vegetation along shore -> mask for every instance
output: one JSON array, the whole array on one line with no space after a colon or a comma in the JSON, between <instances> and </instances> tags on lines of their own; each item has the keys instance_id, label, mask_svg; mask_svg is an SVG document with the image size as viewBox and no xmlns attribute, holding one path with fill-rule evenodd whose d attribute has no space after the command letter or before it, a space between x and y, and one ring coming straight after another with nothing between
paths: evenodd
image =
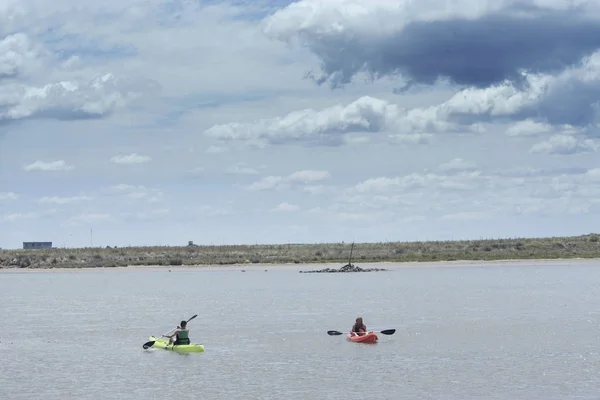
<instances>
[{"instance_id":1,"label":"vegetation along shore","mask_svg":"<svg viewBox=\"0 0 600 400\"><path fill-rule=\"evenodd\" d=\"M158 265L169 266L202 265L223 265L257 263L277 264L296 263L347 263L351 249L351 243L331 243L327 244L235 245L209 246L195 245L176 247L134 247L78 248L74 249L60 248L33 250L0 250L0 268L80 268ZM589 234L575 237L521 238L485 240L411 242L354 243L353 261L357 263L388 262L419 262L473 260L491 260L593 258L600 258L600 234Z\"/></svg>"}]
</instances>

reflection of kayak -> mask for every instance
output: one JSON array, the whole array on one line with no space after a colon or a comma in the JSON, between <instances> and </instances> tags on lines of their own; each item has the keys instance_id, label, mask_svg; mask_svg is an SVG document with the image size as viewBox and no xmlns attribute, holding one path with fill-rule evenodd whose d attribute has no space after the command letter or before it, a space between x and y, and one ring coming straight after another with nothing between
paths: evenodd
<instances>
[{"instance_id":1,"label":"reflection of kayak","mask_svg":"<svg viewBox=\"0 0 600 400\"><path fill-rule=\"evenodd\" d=\"M150 335L149 341L156 341L151 348L165 349L170 351L174 351L180 353L204 352L204 346L201 344L177 345L173 346L168 344L168 339L162 338L157 339L156 337Z\"/></svg>"},{"instance_id":2,"label":"reflection of kayak","mask_svg":"<svg viewBox=\"0 0 600 400\"><path fill-rule=\"evenodd\" d=\"M348 333L347 336L348 340L355 342L362 343L373 343L377 342L378 338L378 336L374 333L376 332L369 332L364 335L360 336L355 334Z\"/></svg>"}]
</instances>

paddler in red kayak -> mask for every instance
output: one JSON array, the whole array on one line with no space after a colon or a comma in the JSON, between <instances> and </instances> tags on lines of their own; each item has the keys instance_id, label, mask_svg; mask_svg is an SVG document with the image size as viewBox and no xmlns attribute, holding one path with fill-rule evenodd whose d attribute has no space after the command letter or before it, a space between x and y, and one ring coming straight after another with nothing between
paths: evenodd
<instances>
[{"instance_id":1,"label":"paddler in red kayak","mask_svg":"<svg viewBox=\"0 0 600 400\"><path fill-rule=\"evenodd\" d=\"M363 321L362 317L357 317L355 323L351 330L352 335L355 336L355 335L362 336L366 334L367 332L367 328Z\"/></svg>"},{"instance_id":2,"label":"paddler in red kayak","mask_svg":"<svg viewBox=\"0 0 600 400\"><path fill-rule=\"evenodd\" d=\"M175 345L190 344L189 333L189 329L186 328L187 322L182 320L179 325L173 334L169 335L164 335L162 336L170 338L169 343Z\"/></svg>"}]
</instances>

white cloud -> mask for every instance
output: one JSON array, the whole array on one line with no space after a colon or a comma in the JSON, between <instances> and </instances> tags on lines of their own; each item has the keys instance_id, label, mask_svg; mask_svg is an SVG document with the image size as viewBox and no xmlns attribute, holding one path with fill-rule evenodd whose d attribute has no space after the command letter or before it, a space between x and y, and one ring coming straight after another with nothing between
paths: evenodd
<instances>
[{"instance_id":1,"label":"white cloud","mask_svg":"<svg viewBox=\"0 0 600 400\"><path fill-rule=\"evenodd\" d=\"M282 202L272 209L272 211L277 212L293 212L299 210L299 206L294 204L291 204L286 202Z\"/></svg>"},{"instance_id":2,"label":"white cloud","mask_svg":"<svg viewBox=\"0 0 600 400\"><path fill-rule=\"evenodd\" d=\"M293 173L289 175L287 179L292 182L316 182L326 180L330 178L330 175L328 171L308 170L298 171Z\"/></svg>"},{"instance_id":3,"label":"white cloud","mask_svg":"<svg viewBox=\"0 0 600 400\"><path fill-rule=\"evenodd\" d=\"M30 86L22 84L7 84L2 87L3 92L0 96L0 121L9 121L30 118L51 118L63 120L72 120L103 117L109 115L118 108L124 107L138 96L129 91L129 83L118 80L111 74L93 77L90 81L63 81L46 84L42 86Z\"/></svg>"},{"instance_id":4,"label":"white cloud","mask_svg":"<svg viewBox=\"0 0 600 400\"><path fill-rule=\"evenodd\" d=\"M105 192L110 194L114 194L130 199L134 200L141 199L146 199L150 202L155 202L159 201L163 195L162 191L155 188L149 188L143 185L118 184L109 187L104 190Z\"/></svg>"},{"instance_id":5,"label":"white cloud","mask_svg":"<svg viewBox=\"0 0 600 400\"><path fill-rule=\"evenodd\" d=\"M7 200L17 200L19 197L16 193L12 192L0 192L0 201Z\"/></svg>"},{"instance_id":6,"label":"white cloud","mask_svg":"<svg viewBox=\"0 0 600 400\"><path fill-rule=\"evenodd\" d=\"M7 36L0 40L0 79L10 77L15 77L24 73L27 66L37 58L36 50L32 48L31 42L28 36L23 33L15 33Z\"/></svg>"},{"instance_id":7,"label":"white cloud","mask_svg":"<svg viewBox=\"0 0 600 400\"><path fill-rule=\"evenodd\" d=\"M147 163L151 161L151 157L143 155L140 155L136 153L133 153L125 155L116 155L110 158L110 162L117 164L138 164Z\"/></svg>"},{"instance_id":8,"label":"white cloud","mask_svg":"<svg viewBox=\"0 0 600 400\"><path fill-rule=\"evenodd\" d=\"M505 132L509 136L537 136L547 134L555 133L557 128L547 123L541 123L530 119L526 119L515 123Z\"/></svg>"},{"instance_id":9,"label":"white cloud","mask_svg":"<svg viewBox=\"0 0 600 400\"><path fill-rule=\"evenodd\" d=\"M302 171L297 171L287 176L266 176L246 187L250 190L258 191L289 188L293 185L323 181L329 179L330 175L328 171L310 170L300 170ZM314 185L310 186L314 188Z\"/></svg>"},{"instance_id":10,"label":"white cloud","mask_svg":"<svg viewBox=\"0 0 600 400\"><path fill-rule=\"evenodd\" d=\"M228 168L226 171L228 174L245 175L255 175L260 173L257 169L253 168L250 167L243 164L239 164Z\"/></svg>"},{"instance_id":11,"label":"white cloud","mask_svg":"<svg viewBox=\"0 0 600 400\"><path fill-rule=\"evenodd\" d=\"M119 184L108 187L107 189L112 192L121 192L119 193L126 192L130 192L139 189L145 190L145 186L137 186L121 183L123 184Z\"/></svg>"},{"instance_id":12,"label":"white cloud","mask_svg":"<svg viewBox=\"0 0 600 400\"><path fill-rule=\"evenodd\" d=\"M72 170L74 167L68 164L63 160L57 160L55 161L36 161L23 167L24 171L42 171L46 172L67 171Z\"/></svg>"},{"instance_id":13,"label":"white cloud","mask_svg":"<svg viewBox=\"0 0 600 400\"><path fill-rule=\"evenodd\" d=\"M223 216L233 214L232 210L226 207L219 207L208 205L203 205L194 209L195 213L202 216L212 217L217 216Z\"/></svg>"},{"instance_id":14,"label":"white cloud","mask_svg":"<svg viewBox=\"0 0 600 400\"><path fill-rule=\"evenodd\" d=\"M475 164L467 161L460 158L455 158L445 163L442 163L439 167L440 170L446 172L467 171L471 171L475 169Z\"/></svg>"},{"instance_id":15,"label":"white cloud","mask_svg":"<svg viewBox=\"0 0 600 400\"><path fill-rule=\"evenodd\" d=\"M409 175L397 177L381 177L368 179L356 185L351 192L361 193L370 192L383 192L393 188L397 188L401 190L409 190L429 188L435 188L447 190L470 190L486 184L486 182L489 178L484 176L478 171L470 171L466 172L462 172L451 175L442 175L431 173L422 174L414 173Z\"/></svg>"},{"instance_id":16,"label":"white cloud","mask_svg":"<svg viewBox=\"0 0 600 400\"><path fill-rule=\"evenodd\" d=\"M53 204L62 205L79 202L84 201L92 200L92 198L88 196L73 196L69 197L49 196L44 196L37 201L41 204Z\"/></svg>"},{"instance_id":17,"label":"white cloud","mask_svg":"<svg viewBox=\"0 0 600 400\"><path fill-rule=\"evenodd\" d=\"M16 212L11 212L0 214L0 221L13 223L12 222L26 221L33 220L41 220L52 216L56 214L56 210L51 209L49 210L32 211Z\"/></svg>"},{"instance_id":18,"label":"white cloud","mask_svg":"<svg viewBox=\"0 0 600 400\"><path fill-rule=\"evenodd\" d=\"M560 132L569 133L575 132L580 128L596 123L598 103L596 99L600 92L600 52L595 52L582 60L581 64L569 67L557 75L534 74L528 73L522 76L524 83L521 88L513 83L504 83L482 89L476 88L465 89L437 108L438 114L447 120L460 119L473 122L479 119L494 119L501 120L506 118L521 119L520 124L512 128L509 134L522 134L525 128L538 133L544 129L548 129L550 133ZM539 122L534 118L543 118L548 122ZM555 127L548 127L550 122Z\"/></svg>"},{"instance_id":19,"label":"white cloud","mask_svg":"<svg viewBox=\"0 0 600 400\"><path fill-rule=\"evenodd\" d=\"M269 190L274 189L280 186L286 186L284 178L280 176L267 176L255 182L248 186L248 189L253 190Z\"/></svg>"},{"instance_id":20,"label":"white cloud","mask_svg":"<svg viewBox=\"0 0 600 400\"><path fill-rule=\"evenodd\" d=\"M542 152L550 154L561 155L571 155L588 152L595 152L598 147L598 142L593 140L583 140L572 136L564 135L554 135L547 140L536 144L531 149L531 153L538 153Z\"/></svg>"},{"instance_id":21,"label":"white cloud","mask_svg":"<svg viewBox=\"0 0 600 400\"><path fill-rule=\"evenodd\" d=\"M272 143L277 143L284 140L307 140L316 139L327 134L337 133L379 131L388 119L393 119L398 112L395 106L384 101L366 96L346 106L335 106L319 111L309 109L293 112L283 117L243 124L235 123L213 126L204 133L208 136L223 140L241 140L256 141L263 140Z\"/></svg>"},{"instance_id":22,"label":"white cloud","mask_svg":"<svg viewBox=\"0 0 600 400\"><path fill-rule=\"evenodd\" d=\"M251 143L264 142L270 144L281 144L298 142L337 145L345 144L344 135L359 132L390 132L389 137L402 143L417 144L427 143L431 137L431 133L450 132L459 130L470 131L469 127L462 128L455 124L438 119L434 108L407 110L387 101L369 96L364 96L347 105L338 105L319 110L307 109L290 113L285 116L246 123L233 123L216 125L205 131L205 136L224 141L245 141Z\"/></svg>"},{"instance_id":23,"label":"white cloud","mask_svg":"<svg viewBox=\"0 0 600 400\"><path fill-rule=\"evenodd\" d=\"M10 222L19 220L24 219L32 219L38 217L37 213L32 212L29 212L25 213L7 213L3 215L0 216L1 220Z\"/></svg>"}]
</instances>

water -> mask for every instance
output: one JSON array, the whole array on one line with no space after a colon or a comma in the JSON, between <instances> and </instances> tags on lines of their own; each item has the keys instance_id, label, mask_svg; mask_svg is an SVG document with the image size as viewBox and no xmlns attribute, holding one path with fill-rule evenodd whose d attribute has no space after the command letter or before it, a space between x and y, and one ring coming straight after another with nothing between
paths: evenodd
<instances>
[{"instance_id":1,"label":"water","mask_svg":"<svg viewBox=\"0 0 600 400\"><path fill-rule=\"evenodd\" d=\"M131 269L0 274L0 322L0 399L205 399L351 399L368 397L375 399L597 399L600 391L599 331L600 290L600 263L573 262L545 265L428 268L408 268L379 273L353 274L299 274L296 269L232 271ZM190 323L192 341L206 345L206 353L185 355L159 350L142 350L149 335L160 335L196 313L198 317ZM347 342L344 336L327 336L327 329L347 331L359 314L370 329L397 328L393 336L380 335L380 342L372 346Z\"/></svg>"}]
</instances>

